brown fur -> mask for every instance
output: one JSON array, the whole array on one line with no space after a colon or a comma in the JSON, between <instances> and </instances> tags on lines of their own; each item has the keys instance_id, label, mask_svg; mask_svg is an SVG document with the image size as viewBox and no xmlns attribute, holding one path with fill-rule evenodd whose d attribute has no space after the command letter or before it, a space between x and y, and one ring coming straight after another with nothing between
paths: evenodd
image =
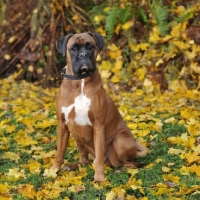
<instances>
[{"instance_id":1,"label":"brown fur","mask_svg":"<svg viewBox=\"0 0 200 200\"><path fill-rule=\"evenodd\" d=\"M80 158L78 163L67 165L62 169L69 170L73 170L77 168L79 164L84 164L88 163L88 154L91 154L95 159L95 170L94 181L104 181L104 163L117 167L121 166L134 167L133 159L138 156L143 156L147 154L148 150L136 141L133 137L131 132L125 123L113 102L106 93L102 85L100 75L97 69L92 76L85 78L84 94L91 100L90 109L88 113L89 118L93 126L86 125L84 126L77 125L74 120L75 116L75 112L73 108L71 112L70 111L68 124L66 125L63 112L61 114L61 107L67 107L74 103L74 99L80 94L81 88L81 80L68 80L64 79L61 85L59 94L57 100L57 104L56 108L58 121L59 121L58 130L58 141L56 158L52 168L60 169L63 162L64 154L66 150L68 143L70 132L76 142L80 154ZM67 48L76 41L77 42L85 43L88 40L96 45L95 41L89 34L85 33L83 34L74 34L69 40L67 44ZM68 66L66 70L66 73L73 75L70 55L67 49L67 60ZM98 53L97 47L94 54L95 60Z\"/></svg>"}]
</instances>

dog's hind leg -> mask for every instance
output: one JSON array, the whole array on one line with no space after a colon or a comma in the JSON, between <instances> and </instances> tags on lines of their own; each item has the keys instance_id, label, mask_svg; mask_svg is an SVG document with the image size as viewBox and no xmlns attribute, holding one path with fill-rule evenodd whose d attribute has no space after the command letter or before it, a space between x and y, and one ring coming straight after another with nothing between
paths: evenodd
<instances>
[{"instance_id":1,"label":"dog's hind leg","mask_svg":"<svg viewBox=\"0 0 200 200\"><path fill-rule=\"evenodd\" d=\"M116 158L113 160L117 161L116 163L120 164L118 165L123 165L128 168L135 168L135 166L133 162L133 160L137 155L137 147L135 139L132 136L128 131L123 131L125 132L121 132L117 133L115 137L113 142L113 146L118 158L118 162Z\"/></svg>"}]
</instances>

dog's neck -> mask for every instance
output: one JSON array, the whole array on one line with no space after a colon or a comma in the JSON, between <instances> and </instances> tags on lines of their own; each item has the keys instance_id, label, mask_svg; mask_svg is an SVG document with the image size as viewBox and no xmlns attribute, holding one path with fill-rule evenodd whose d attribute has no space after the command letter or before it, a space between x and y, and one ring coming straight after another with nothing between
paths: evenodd
<instances>
[{"instance_id":1,"label":"dog's neck","mask_svg":"<svg viewBox=\"0 0 200 200\"><path fill-rule=\"evenodd\" d=\"M100 78L101 79L100 75L98 71L98 69L96 69L94 73L90 76L89 76L86 78L84 78L84 88L87 88L87 85L94 84L93 89L99 86L98 82ZM81 88L82 78L81 80L77 80L63 79L63 83L62 81L63 86L68 88L68 89L72 90L72 91L77 89L80 90ZM68 66L66 69L66 73L72 75L73 75L73 74L69 68Z\"/></svg>"}]
</instances>

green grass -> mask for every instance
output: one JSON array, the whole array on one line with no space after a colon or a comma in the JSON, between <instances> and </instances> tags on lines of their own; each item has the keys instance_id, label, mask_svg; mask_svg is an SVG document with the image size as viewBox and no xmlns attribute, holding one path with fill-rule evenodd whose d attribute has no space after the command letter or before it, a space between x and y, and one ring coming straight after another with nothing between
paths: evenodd
<instances>
[{"instance_id":1,"label":"green grass","mask_svg":"<svg viewBox=\"0 0 200 200\"><path fill-rule=\"evenodd\" d=\"M192 150L182 144L172 145L166 140L170 137L179 137L183 134L188 132L186 125L178 122L182 119L178 110L174 113L160 112L147 113L155 120L149 121L144 119L140 119L140 114L146 113L146 109L140 107L140 111L135 118L139 120L133 123L144 122L150 130L149 134L141 137L146 143L150 151L145 157L134 159L140 168L136 174L132 177L124 167L120 168L105 167L105 172L106 182L99 184L95 184L93 180L94 174L94 170L92 166L92 158L89 164L81 167L86 171L83 175L80 169L73 172L61 173L55 178L43 176L44 171L50 167L54 156L51 153L56 149L57 137L57 125L44 126L43 128L37 128L36 124L42 121L42 116L32 117L31 113L36 111L31 108L31 99L29 104L24 105L24 115L22 110L14 112L12 107L13 101L9 102L9 109L4 109L0 106L0 122L1 127L0 138L0 184L4 186L9 185L7 192L0 190L0 198L12 197L15 200L20 200L31 199L30 197L23 193L24 188L30 184L34 187L35 193L32 199L42 198L43 199L53 199L62 200L67 197L71 200L105 200L107 196L112 192L116 195L112 200L132 199L147 200L145 199L156 200L182 199L191 200L196 200L200 199L199 187L193 191L192 188L200 185L200 179L195 172L188 172L188 175L181 174L180 170L181 166L190 167L193 163L188 164L183 155L169 154L169 148L179 149L187 153ZM16 137L19 132L23 132L27 128L27 124L21 122L24 117L34 127L34 131L25 133L30 139L37 141L37 144L31 145L24 145L17 141ZM173 191L155 195L151 191L156 192L163 187L170 189L162 175L171 175L175 177L179 177L179 182L172 187ZM78 151L74 142L70 138L70 143L65 155L65 161L74 163L78 160ZM47 121L56 120L53 100L51 104L43 108L42 113L48 108L48 115L43 117ZM29 164L30 160L40 162L39 173L31 173L28 167L23 166ZM8 172L14 168L18 168L19 171L24 170L24 177L16 178L8 176ZM4 157L6 152L11 152L17 154L20 158L18 162L12 159ZM158 131L151 126L159 119L162 124L162 129ZM6 125L15 125L15 130L11 132L6 131ZM172 123L165 123L165 120L173 116L176 120ZM86 188L80 191L73 191L73 186L75 189L80 186ZM81 175L81 184L75 179ZM52 196L57 192L56 186L60 191L56 197ZM42 142L44 137L50 139L46 142ZM163 167L169 168L168 172L164 171ZM33 156L37 155L46 155L36 158ZM42 197L40 192L47 192ZM7 149L3 148L8 145ZM25 137L22 133L22 138ZM198 164L196 161L194 163Z\"/></svg>"}]
</instances>

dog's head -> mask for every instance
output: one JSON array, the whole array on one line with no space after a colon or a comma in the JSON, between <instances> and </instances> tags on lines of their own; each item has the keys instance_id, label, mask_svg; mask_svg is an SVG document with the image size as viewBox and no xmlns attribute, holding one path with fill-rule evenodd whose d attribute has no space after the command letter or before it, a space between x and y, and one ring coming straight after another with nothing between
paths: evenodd
<instances>
[{"instance_id":1,"label":"dog's head","mask_svg":"<svg viewBox=\"0 0 200 200\"><path fill-rule=\"evenodd\" d=\"M101 34L88 32L89 33L83 33L71 35L71 34L64 37L60 39L56 42L56 46L57 50L65 56L66 55L67 64L72 70L75 76L79 76L83 74L84 73L88 73L86 74L91 75L96 69L96 58L99 52L103 49L104 43L102 36L100 35Z\"/></svg>"}]
</instances>

